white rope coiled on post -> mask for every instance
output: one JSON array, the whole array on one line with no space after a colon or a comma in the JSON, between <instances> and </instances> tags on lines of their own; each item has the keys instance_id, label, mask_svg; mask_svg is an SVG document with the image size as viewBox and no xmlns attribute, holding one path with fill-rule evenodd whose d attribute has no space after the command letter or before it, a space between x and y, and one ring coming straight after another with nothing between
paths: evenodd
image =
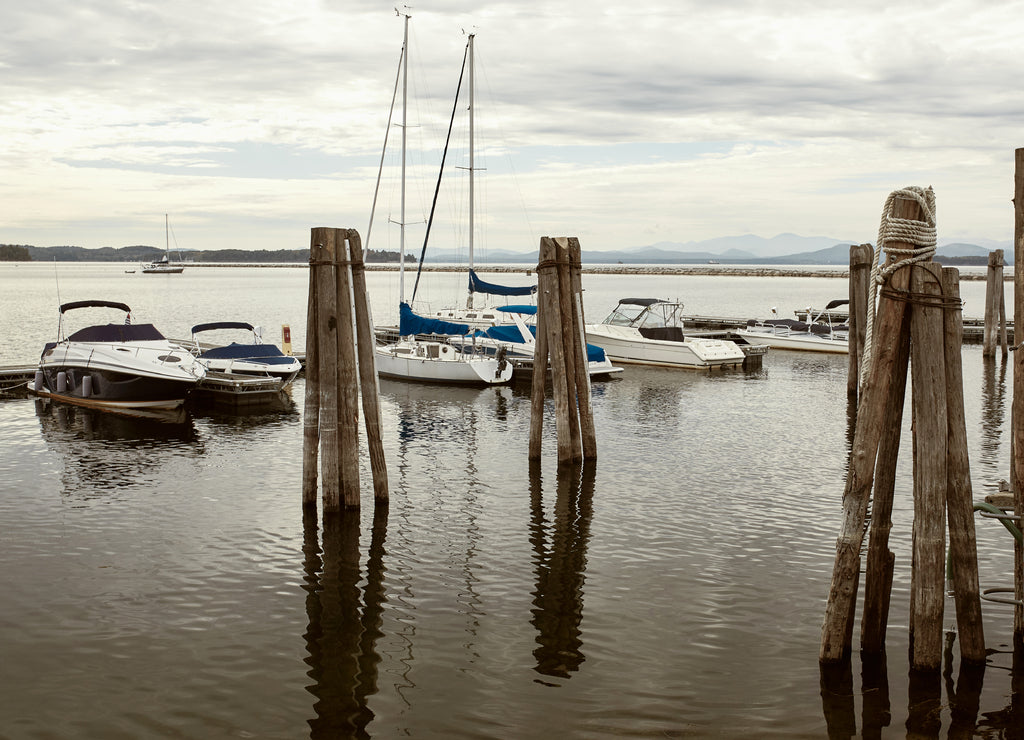
<instances>
[{"instance_id":1,"label":"white rope coiled on post","mask_svg":"<svg viewBox=\"0 0 1024 740\"><path fill-rule=\"evenodd\" d=\"M909 186L889 193L882 211L876 247L873 254L867 304L864 347L860 371L860 385L864 383L873 361L872 341L873 327L879 291L892 273L901 268L930 259L936 251L937 239L935 212L935 195L931 187ZM923 221L896 218L893 214L896 198L918 201L922 212ZM891 256L906 255L906 258L884 266L879 265L880 254L884 250ZM888 242L901 242L915 245L913 249L899 249L886 247Z\"/></svg>"}]
</instances>

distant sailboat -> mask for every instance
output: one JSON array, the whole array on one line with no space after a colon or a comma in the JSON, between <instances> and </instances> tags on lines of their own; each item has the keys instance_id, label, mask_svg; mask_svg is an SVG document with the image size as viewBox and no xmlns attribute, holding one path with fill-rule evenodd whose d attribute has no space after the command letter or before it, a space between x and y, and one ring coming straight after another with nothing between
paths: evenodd
<instances>
[{"instance_id":1,"label":"distant sailboat","mask_svg":"<svg viewBox=\"0 0 1024 740\"><path fill-rule=\"evenodd\" d=\"M470 333L470 326L417 316L405 300L404 285L405 253L405 216L407 119L408 101L408 35L409 14L398 13L404 17L404 36L401 61L402 107L402 155L400 237L400 313L399 340L376 347L378 374L383 377L427 382L484 385L503 383L511 380L513 367L503 356L497 357L478 352L472 344L466 349L457 348L443 339L422 337L427 336L462 335Z\"/></svg>"},{"instance_id":2,"label":"distant sailboat","mask_svg":"<svg viewBox=\"0 0 1024 740\"><path fill-rule=\"evenodd\" d=\"M170 262L169 243L169 222L168 215L165 213L165 253L161 258L141 267L142 272L148 274L175 274L183 272L185 266L178 264L174 264Z\"/></svg>"}]
</instances>

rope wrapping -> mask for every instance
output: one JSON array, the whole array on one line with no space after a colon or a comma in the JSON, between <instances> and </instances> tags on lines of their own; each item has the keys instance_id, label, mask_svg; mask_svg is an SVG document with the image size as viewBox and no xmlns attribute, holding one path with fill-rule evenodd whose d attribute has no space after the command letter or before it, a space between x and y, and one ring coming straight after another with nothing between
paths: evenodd
<instances>
[{"instance_id":1,"label":"rope wrapping","mask_svg":"<svg viewBox=\"0 0 1024 740\"><path fill-rule=\"evenodd\" d=\"M892 274L897 270L920 262L931 260L936 250L937 240L934 190L917 186L909 186L889 193L882 210L876 247L873 254L867 304L864 348L859 379L862 386L870 371L873 359L872 340L877 301ZM923 220L912 220L894 217L895 202L899 198L916 201L921 209ZM880 255L883 250L891 257L905 257L880 267ZM890 242L908 243L914 245L914 249L901 249L886 246ZM894 292L886 290L884 294L888 297L894 297Z\"/></svg>"}]
</instances>

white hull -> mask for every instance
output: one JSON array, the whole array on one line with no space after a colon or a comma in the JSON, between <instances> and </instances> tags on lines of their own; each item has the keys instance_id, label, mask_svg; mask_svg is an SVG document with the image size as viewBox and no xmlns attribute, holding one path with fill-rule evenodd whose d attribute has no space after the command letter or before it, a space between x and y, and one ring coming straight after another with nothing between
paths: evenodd
<instances>
[{"instance_id":1,"label":"white hull","mask_svg":"<svg viewBox=\"0 0 1024 740\"><path fill-rule=\"evenodd\" d=\"M188 353L166 341L135 341L119 343L64 341L44 350L39 366L44 382L33 382L31 388L37 394L91 407L171 409L181 405L187 395L205 375L207 370Z\"/></svg>"},{"instance_id":2,"label":"white hull","mask_svg":"<svg viewBox=\"0 0 1024 740\"><path fill-rule=\"evenodd\" d=\"M376 361L378 374L383 377L424 382L475 385L488 385L506 383L511 379L513 367L507 360L483 356L469 356L442 342L403 340L397 343L376 348Z\"/></svg>"},{"instance_id":3,"label":"white hull","mask_svg":"<svg viewBox=\"0 0 1024 740\"><path fill-rule=\"evenodd\" d=\"M685 368L704 369L715 367L742 366L745 357L742 349L732 342L726 340L690 338L680 342L674 341L647 339L635 328L609 324L591 324L586 326L586 341L602 348L610 360L623 363Z\"/></svg>"},{"instance_id":4,"label":"white hull","mask_svg":"<svg viewBox=\"0 0 1024 740\"><path fill-rule=\"evenodd\" d=\"M818 352L840 354L849 354L849 349L848 339L842 337L832 338L825 336L807 333L786 333L766 331L753 331L746 329L740 329L735 332L752 344L766 345L774 349Z\"/></svg>"}]
</instances>

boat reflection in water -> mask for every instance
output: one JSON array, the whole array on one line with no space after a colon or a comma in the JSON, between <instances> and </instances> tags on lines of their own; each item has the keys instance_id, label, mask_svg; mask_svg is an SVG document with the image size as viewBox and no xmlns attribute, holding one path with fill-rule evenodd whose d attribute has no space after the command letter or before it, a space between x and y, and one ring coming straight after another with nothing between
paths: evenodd
<instances>
[{"instance_id":1,"label":"boat reflection in water","mask_svg":"<svg viewBox=\"0 0 1024 740\"><path fill-rule=\"evenodd\" d=\"M189 414L182 409L166 410L122 410L114 412L37 399L35 408L42 434L48 445L64 462L64 480L67 491L84 496L91 490L117 490L152 479L156 468L160 467L170 451L191 456L203 454L203 446Z\"/></svg>"}]
</instances>

